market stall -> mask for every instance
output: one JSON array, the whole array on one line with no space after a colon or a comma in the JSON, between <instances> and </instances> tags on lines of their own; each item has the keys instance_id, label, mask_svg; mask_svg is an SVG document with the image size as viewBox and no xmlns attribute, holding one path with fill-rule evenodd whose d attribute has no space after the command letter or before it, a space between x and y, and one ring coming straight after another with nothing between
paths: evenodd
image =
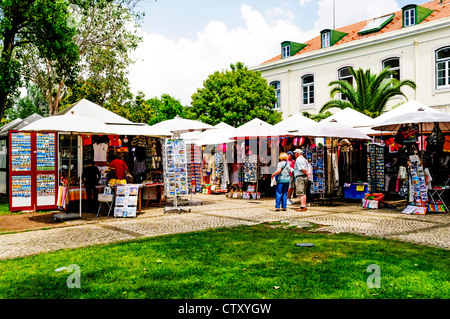
<instances>
[{"instance_id":1,"label":"market stall","mask_svg":"<svg viewBox=\"0 0 450 319\"><path fill-rule=\"evenodd\" d=\"M347 125L339 123L333 119L325 122L320 122L315 125L308 128L302 129L294 133L299 136L310 137L321 137L330 139L329 147L313 147L306 150L306 157L313 167L313 179L311 189L311 193L319 193L320 199L325 200L328 194L330 201L339 186L338 179L338 166L340 165L338 161L338 143L334 143L340 139L359 140L370 140L371 138L357 129Z\"/></svg>"},{"instance_id":2,"label":"market stall","mask_svg":"<svg viewBox=\"0 0 450 319\"><path fill-rule=\"evenodd\" d=\"M85 190L81 177L84 167L84 160L92 159L102 172L101 184L97 187L100 191L106 186L112 186L116 192L117 188L126 185L136 185L139 191L138 204L139 212L143 199L148 201L154 198L157 202L161 203L161 196L160 185L162 181L162 155L159 146L162 137L169 137L171 133L161 129L155 129L145 124L124 123L106 124L93 118L73 114L76 112L71 112L66 114L45 118L35 122L21 129L20 133L24 135L33 134L48 134L39 138L43 141L37 144L45 148L41 153L37 153L36 164L40 158L42 168L46 174L37 173L35 178L31 177L31 190L41 188L45 185L50 188L48 178L43 180L43 175L53 175L52 186L54 193L54 201L47 209L59 207L67 211L69 204L75 200L79 202L79 216L81 216L82 208L82 201L86 196ZM120 179L111 176L110 159L111 154L117 155L125 159L131 179L127 182L123 175ZM42 140L45 136L48 141L48 136L53 136L53 144ZM22 205L15 209L24 209ZM40 208L36 204L33 209ZM34 162L32 153L30 159ZM148 188L146 192L141 190ZM147 198L142 196L147 194ZM116 201L115 205L119 206Z\"/></svg>"},{"instance_id":3,"label":"market stall","mask_svg":"<svg viewBox=\"0 0 450 319\"><path fill-rule=\"evenodd\" d=\"M281 138L295 135L286 131L286 130L275 127L259 119L255 119L242 125L234 130L230 138L235 140L234 149L227 153L232 155L234 164L232 165L230 173L230 182L237 185L237 195L232 196L247 198L251 196L259 197L263 186L270 189L270 176L276 169L278 162L280 139Z\"/></svg>"},{"instance_id":4,"label":"market stall","mask_svg":"<svg viewBox=\"0 0 450 319\"><path fill-rule=\"evenodd\" d=\"M403 160L399 163L397 180L402 182L399 192L410 202L403 212L409 214L424 214L428 211L437 211L444 212L449 211L445 202L445 192L448 188L449 174L448 162L450 149L450 144L447 151L445 144L446 140L450 141L450 115L424 106L415 102L416 107L409 112L394 116L379 122L373 129L396 131L392 144L396 142L398 150L403 155Z\"/></svg>"}]
</instances>

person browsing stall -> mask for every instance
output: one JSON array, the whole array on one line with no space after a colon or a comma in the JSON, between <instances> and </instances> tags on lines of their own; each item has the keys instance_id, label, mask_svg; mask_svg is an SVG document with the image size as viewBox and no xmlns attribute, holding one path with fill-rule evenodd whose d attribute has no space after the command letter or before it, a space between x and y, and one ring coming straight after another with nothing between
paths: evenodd
<instances>
[{"instance_id":1,"label":"person browsing stall","mask_svg":"<svg viewBox=\"0 0 450 319\"><path fill-rule=\"evenodd\" d=\"M86 165L83 170L82 177L83 182L85 187L87 200L87 208L88 212L93 213L97 209L98 203L98 191L96 187L98 184L101 177L101 174L97 166L94 165L94 160L90 159L86 159Z\"/></svg>"},{"instance_id":2,"label":"person browsing stall","mask_svg":"<svg viewBox=\"0 0 450 319\"><path fill-rule=\"evenodd\" d=\"M288 205L292 205L293 203L291 199L295 189L295 179L293 171L294 171L296 159L294 154L292 151L288 151L287 153L289 157L288 162L291 168L290 179L289 187L287 197L287 203Z\"/></svg>"},{"instance_id":3,"label":"person browsing stall","mask_svg":"<svg viewBox=\"0 0 450 319\"><path fill-rule=\"evenodd\" d=\"M300 208L295 211L307 211L306 204L306 193L308 182L308 164L307 160L303 156L303 151L300 149L296 149L294 152L296 158L296 162L294 167L295 187L296 191L296 195L300 197Z\"/></svg>"},{"instance_id":4,"label":"person browsing stall","mask_svg":"<svg viewBox=\"0 0 450 319\"><path fill-rule=\"evenodd\" d=\"M111 154L110 157L111 161L109 165L110 168L114 169L116 179L125 179L125 176L128 171L128 167L125 162L121 159L115 154Z\"/></svg>"},{"instance_id":5,"label":"person browsing stall","mask_svg":"<svg viewBox=\"0 0 450 319\"><path fill-rule=\"evenodd\" d=\"M281 206L283 211L287 210L286 209L287 201L287 195L289 187L290 179L290 166L287 160L288 160L289 156L285 153L281 153L279 157L280 161L277 166L277 171L273 173L271 177L274 178L276 177L277 184L276 182L276 194L275 211L279 211Z\"/></svg>"}]
</instances>

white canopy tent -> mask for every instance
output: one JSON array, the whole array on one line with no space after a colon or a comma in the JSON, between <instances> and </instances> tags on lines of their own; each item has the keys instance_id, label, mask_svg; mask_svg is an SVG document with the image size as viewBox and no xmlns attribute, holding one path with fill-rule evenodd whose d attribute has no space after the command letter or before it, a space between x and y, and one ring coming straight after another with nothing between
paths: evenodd
<instances>
[{"instance_id":1,"label":"white canopy tent","mask_svg":"<svg viewBox=\"0 0 450 319\"><path fill-rule=\"evenodd\" d=\"M73 114L72 112L66 115L59 115L43 118L32 123L20 129L20 131L33 132L64 132L77 135L80 140L82 134L115 134L114 131L105 124L98 120L83 116ZM71 156L69 156L69 164L68 185L70 185ZM81 218L82 208L82 198L80 195L79 207L79 215ZM79 175L79 181L80 193L81 195L81 172ZM71 151L73 145L70 145L69 151ZM72 139L70 139L70 143L72 143Z\"/></svg>"},{"instance_id":2,"label":"white canopy tent","mask_svg":"<svg viewBox=\"0 0 450 319\"><path fill-rule=\"evenodd\" d=\"M299 113L295 113L278 123L273 126L281 129L291 132L297 131L303 128L309 127L314 125L318 123L315 121L304 116Z\"/></svg>"},{"instance_id":3,"label":"white canopy tent","mask_svg":"<svg viewBox=\"0 0 450 319\"><path fill-rule=\"evenodd\" d=\"M357 139L366 140L370 140L371 138L357 129L345 124L340 123L333 119L325 122L320 122L315 125L292 133L295 133L301 136L312 137L339 138Z\"/></svg>"},{"instance_id":4,"label":"white canopy tent","mask_svg":"<svg viewBox=\"0 0 450 319\"><path fill-rule=\"evenodd\" d=\"M213 128L213 126L199 121L181 118L178 114L174 119L163 121L156 124L151 127L156 129L164 129L169 131L177 135L184 133L198 131L208 130Z\"/></svg>"},{"instance_id":5,"label":"white canopy tent","mask_svg":"<svg viewBox=\"0 0 450 319\"><path fill-rule=\"evenodd\" d=\"M431 108L427 107L426 108L419 105L419 107L417 108L410 109L409 112L387 117L384 121L377 121L377 123L372 129L383 130L397 131L401 126L407 124L421 124L422 131L428 132L432 130L434 126L434 123L439 123L441 129L446 131L450 130L450 114L435 110Z\"/></svg>"},{"instance_id":6,"label":"white canopy tent","mask_svg":"<svg viewBox=\"0 0 450 319\"><path fill-rule=\"evenodd\" d=\"M88 100L84 98L79 101L73 104L67 108L57 113L57 115L65 115L71 113L71 114L83 116L100 121L106 124L136 124L114 113L99 105Z\"/></svg>"},{"instance_id":7,"label":"white canopy tent","mask_svg":"<svg viewBox=\"0 0 450 319\"><path fill-rule=\"evenodd\" d=\"M290 133L287 130L280 128L274 126L257 118L256 118L240 126L233 131L230 137L231 139L244 138L270 137L276 137L290 136L294 135Z\"/></svg>"}]
</instances>

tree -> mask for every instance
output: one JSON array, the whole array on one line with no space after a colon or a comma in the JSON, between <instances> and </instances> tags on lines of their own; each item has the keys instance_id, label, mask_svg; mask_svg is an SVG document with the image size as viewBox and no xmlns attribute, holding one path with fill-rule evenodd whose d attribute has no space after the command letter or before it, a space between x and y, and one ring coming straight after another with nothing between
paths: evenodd
<instances>
[{"instance_id":1,"label":"tree","mask_svg":"<svg viewBox=\"0 0 450 319\"><path fill-rule=\"evenodd\" d=\"M356 88L348 82L341 80L330 82L329 86L335 86L329 91L332 99L339 93L343 99L333 99L324 104L320 111L320 113L335 107L342 109L349 107L373 118L378 116L385 112L387 104L391 98L398 96L402 96L406 97L400 89L405 86L416 89L415 83L410 80L404 80L400 81L392 77L396 72L386 68L379 74L371 74L370 69L365 71L361 68L356 71L350 66L349 70L356 82Z\"/></svg>"},{"instance_id":2,"label":"tree","mask_svg":"<svg viewBox=\"0 0 450 319\"><path fill-rule=\"evenodd\" d=\"M178 115L182 117L189 117L185 115L185 107L182 106L179 100L176 99L167 94L162 94L160 99L155 97L146 101L150 104L152 109L155 113L155 115L149 119L148 124L151 125L167 120L173 119Z\"/></svg>"},{"instance_id":3,"label":"tree","mask_svg":"<svg viewBox=\"0 0 450 319\"><path fill-rule=\"evenodd\" d=\"M56 0L52 1L42 0L0 0L0 31L1 45L0 68L0 117L3 117L5 110L10 104L11 97L17 93L21 83L23 50L24 46L33 46L37 56L59 62L59 67L54 71L62 75L65 71L67 76L74 72L73 66L79 57L78 47L74 44L74 29L67 25L68 14L67 9L69 2L65 0Z\"/></svg>"},{"instance_id":4,"label":"tree","mask_svg":"<svg viewBox=\"0 0 450 319\"><path fill-rule=\"evenodd\" d=\"M72 4L69 8L71 12L69 24L73 25L76 31L74 40L79 49L80 55L80 61L77 65L79 71L77 77L70 79L62 74L58 74L55 70L62 67L59 62L46 57L40 57L32 46L27 48L24 58L24 63L27 67L27 76L40 87L48 104L50 116L56 114L60 108L61 103L66 105L71 104L83 97L87 98L103 106L107 103L124 103L127 99L132 98L129 87L127 68L132 62L128 54L136 48L141 39L137 34L138 24L142 14L134 11L137 1L131 0L92 0L76 1L77 5ZM66 101L61 101L67 96Z\"/></svg>"},{"instance_id":5,"label":"tree","mask_svg":"<svg viewBox=\"0 0 450 319\"><path fill-rule=\"evenodd\" d=\"M8 108L5 112L5 114L9 120L13 120L17 118L21 118L23 119L35 113L44 116L48 115L48 109L47 104L40 90L37 86L30 83L26 83L27 96L18 99L11 108Z\"/></svg>"},{"instance_id":6,"label":"tree","mask_svg":"<svg viewBox=\"0 0 450 319\"><path fill-rule=\"evenodd\" d=\"M280 113L272 109L272 107L276 101L274 88L270 87L259 71L250 71L242 62L237 62L236 65L230 64L231 70L226 70L221 72L216 71L205 80L203 84L204 87L199 89L192 96L192 107L186 112L192 118L196 118L203 122L213 125L223 122L236 127L253 119L258 118L271 124L275 124L282 120Z\"/></svg>"}]
</instances>

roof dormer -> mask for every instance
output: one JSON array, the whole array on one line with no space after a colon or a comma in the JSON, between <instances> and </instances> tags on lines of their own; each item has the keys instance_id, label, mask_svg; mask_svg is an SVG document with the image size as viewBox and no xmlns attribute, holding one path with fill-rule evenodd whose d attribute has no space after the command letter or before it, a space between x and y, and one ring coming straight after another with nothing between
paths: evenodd
<instances>
[{"instance_id":1,"label":"roof dormer","mask_svg":"<svg viewBox=\"0 0 450 319\"><path fill-rule=\"evenodd\" d=\"M405 6L402 8L402 14L403 28L408 27L420 24L420 23L428 17L433 11L433 10L414 4L410 4Z\"/></svg>"},{"instance_id":2,"label":"roof dormer","mask_svg":"<svg viewBox=\"0 0 450 319\"><path fill-rule=\"evenodd\" d=\"M285 58L293 56L307 46L307 44L300 43L289 41L285 41L281 43L281 54L282 58Z\"/></svg>"},{"instance_id":3,"label":"roof dormer","mask_svg":"<svg viewBox=\"0 0 450 319\"><path fill-rule=\"evenodd\" d=\"M325 29L321 31L321 48L324 48L332 46L348 34L348 33L341 32L336 30L326 29Z\"/></svg>"}]
</instances>

